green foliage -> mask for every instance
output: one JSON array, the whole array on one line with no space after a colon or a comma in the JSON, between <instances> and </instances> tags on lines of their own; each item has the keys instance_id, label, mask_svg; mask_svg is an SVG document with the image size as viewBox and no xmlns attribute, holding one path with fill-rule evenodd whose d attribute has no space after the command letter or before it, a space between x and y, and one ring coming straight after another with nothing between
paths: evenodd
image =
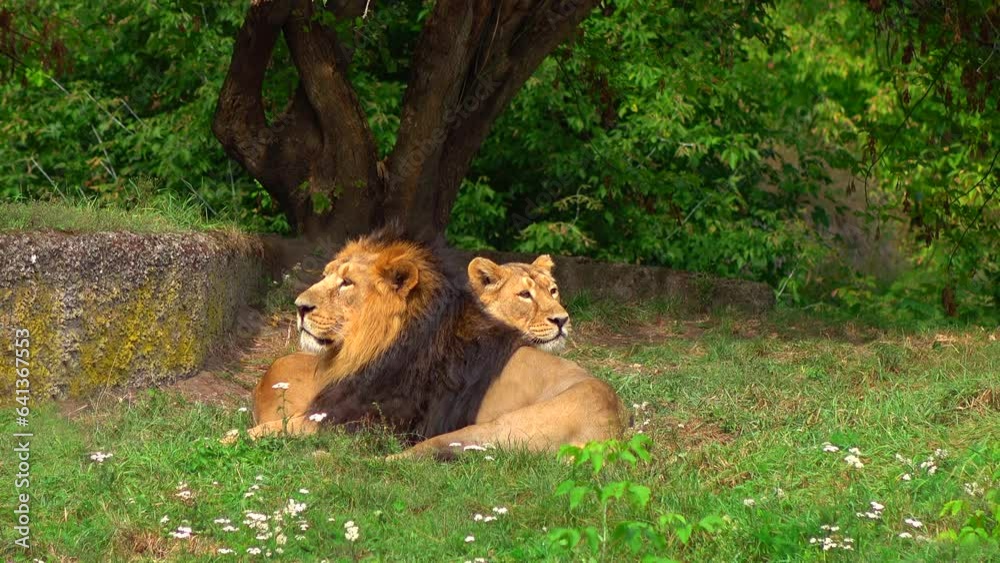
<instances>
[{"instance_id":1,"label":"green foliage","mask_svg":"<svg viewBox=\"0 0 1000 563\"><path fill-rule=\"evenodd\" d=\"M972 2L968 14L938 19L894 5L892 14L876 14L857 1L816 4L792 2L684 4L611 0L582 25L581 37L546 60L515 99L477 159L474 171L504 198L508 213L494 224L487 246L500 247L514 239L518 250L577 253L605 259L649 263L765 281L789 304L826 300L856 315L886 315L900 322L954 317L989 324L1000 315L1000 269L996 154L1000 112L981 110L996 106L998 89L989 87L998 58L967 49L989 3ZM948 61L967 70L937 73L954 36L965 40ZM976 83L969 104L951 103L951 93ZM857 246L870 246L869 267L849 258ZM931 34L906 42L918 23ZM928 43L904 61L907 45ZM917 103L918 92L933 94Z\"/></svg>"},{"instance_id":2,"label":"green foliage","mask_svg":"<svg viewBox=\"0 0 1000 563\"><path fill-rule=\"evenodd\" d=\"M447 234L457 246L584 255L766 281L785 304L824 302L851 316L888 316L899 323L953 319L991 324L1000 318L1000 166L999 60L988 0L966 1L958 11L936 3L737 1L692 4L654 0L604 0L570 41L544 60L493 127L459 193ZM78 1L35 0L32 10L46 16L35 20L16 10L14 25L39 41L0 86L0 199L98 199L102 205L134 205L140 178L148 179L159 193L200 206L205 218L233 221L248 229L288 233L289 225L265 190L229 160L209 130L217 96L246 7L243 1L172 0L158 3L124 0L107 5ZM414 43L433 3L411 0L373 5L367 17L337 22L320 10L321 23L335 28L353 58L349 73L382 156L394 146ZM274 118L298 83L287 48L279 42L264 83L265 113ZM316 198L313 208L327 210L330 198Z\"/></svg>"},{"instance_id":3,"label":"green foliage","mask_svg":"<svg viewBox=\"0 0 1000 563\"><path fill-rule=\"evenodd\" d=\"M723 518L713 515L707 516L696 522L689 522L682 514L671 512L662 513L654 522L624 519L616 523L609 523L608 518L614 504L625 504L641 512L648 508L653 493L649 487L627 480L606 480L606 472L621 465L635 467L640 463L649 463L652 459L648 449L652 442L645 434L636 434L628 441L609 440L602 442L591 442L582 447L566 445L560 449L559 458L571 461L577 477L565 480L558 485L553 494L568 497L570 512L576 511L586 501L596 502L596 510L599 523L582 526L556 528L549 532L551 547L557 552L570 552L583 545L594 556L606 557L607 544L612 543L624 546L632 556L645 561L667 562L676 560L655 555L666 550L672 538L686 547L696 532L713 534L725 525Z\"/></svg>"}]
</instances>

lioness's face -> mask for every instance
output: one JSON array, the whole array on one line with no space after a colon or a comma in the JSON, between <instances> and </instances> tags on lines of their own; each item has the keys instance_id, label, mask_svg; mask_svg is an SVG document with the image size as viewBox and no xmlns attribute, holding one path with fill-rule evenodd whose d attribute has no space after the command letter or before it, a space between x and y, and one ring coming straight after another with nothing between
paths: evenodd
<instances>
[{"instance_id":1,"label":"lioness's face","mask_svg":"<svg viewBox=\"0 0 1000 563\"><path fill-rule=\"evenodd\" d=\"M553 263L547 255L541 255L531 264L512 263L499 265L485 258L476 258L470 262L468 269L471 287L490 314L499 320L520 330L535 347L548 351L558 351L565 347L570 328L569 315L559 301L558 287L552 274Z\"/></svg>"},{"instance_id":2,"label":"lioness's face","mask_svg":"<svg viewBox=\"0 0 1000 563\"><path fill-rule=\"evenodd\" d=\"M345 336L352 332L352 324L365 325L364 315L376 312L386 318L401 314L406 305L406 295L417 282L416 268L409 261L387 260L376 251L351 243L324 268L324 277L297 297L296 301L300 346L303 351L317 354L338 349L343 345Z\"/></svg>"}]
</instances>

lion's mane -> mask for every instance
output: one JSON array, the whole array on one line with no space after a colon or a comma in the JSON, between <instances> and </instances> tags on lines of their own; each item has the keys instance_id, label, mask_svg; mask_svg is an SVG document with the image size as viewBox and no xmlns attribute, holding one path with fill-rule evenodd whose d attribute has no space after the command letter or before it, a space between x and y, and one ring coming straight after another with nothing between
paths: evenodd
<instances>
[{"instance_id":1,"label":"lion's mane","mask_svg":"<svg viewBox=\"0 0 1000 563\"><path fill-rule=\"evenodd\" d=\"M355 372L339 376L324 387L312 402L309 414L325 413L323 424L340 424L352 429L371 423L384 423L413 441L446 433L473 424L485 393L518 348L526 344L521 333L488 315L469 288L466 269L452 250L440 242L428 244L405 238L390 229L369 237L363 243L376 248L411 248L410 257L418 264L421 280L434 279L433 283L418 282L418 290L426 292L420 299L411 299L403 325L394 341L378 348L383 351L365 362Z\"/></svg>"}]
</instances>

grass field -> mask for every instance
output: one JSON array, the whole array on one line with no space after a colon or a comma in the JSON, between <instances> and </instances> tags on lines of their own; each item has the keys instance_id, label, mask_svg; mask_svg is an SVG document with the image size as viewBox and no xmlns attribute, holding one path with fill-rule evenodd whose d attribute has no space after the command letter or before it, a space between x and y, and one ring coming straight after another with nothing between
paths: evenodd
<instances>
[{"instance_id":1,"label":"grass field","mask_svg":"<svg viewBox=\"0 0 1000 563\"><path fill-rule=\"evenodd\" d=\"M647 555L686 561L954 561L998 560L996 517L986 496L1000 484L1000 332L975 329L909 332L880 330L780 313L762 320L729 316L679 317L659 307L624 308L593 304L573 310L578 335L568 355L613 383L635 414L636 427L652 438L651 462L610 466L599 475L602 484L623 479L650 487L651 499L644 508L613 499L605 513L592 497L570 511L567 497L553 494L562 481L590 475L550 456L502 451L468 452L453 462L385 462L382 456L400 449L394 438L376 433L350 436L334 432L316 437L223 445L218 440L231 428L247 428L250 414L237 408L196 404L168 392L152 391L122 402L106 399L70 416L64 405L52 404L33 410L31 425L31 557L51 561L264 559L294 560L462 561L569 560L632 561ZM593 552L584 544L567 553L548 537L556 528L614 528L619 521L648 522L657 527L663 514L681 514L691 523L715 515L713 532L695 528L689 536L677 520L665 527L665 547L643 544L637 553L610 538ZM8 490L3 506L9 519L13 454L6 446L0 469ZM13 557L13 529L4 525L1 556ZM965 546L946 538L969 523ZM994 540L968 541L978 525ZM91 459L94 451L114 454L100 462ZM838 546L824 551L824 538ZM354 542L344 535L356 526ZM4 435L17 431L7 422Z\"/></svg>"}]
</instances>

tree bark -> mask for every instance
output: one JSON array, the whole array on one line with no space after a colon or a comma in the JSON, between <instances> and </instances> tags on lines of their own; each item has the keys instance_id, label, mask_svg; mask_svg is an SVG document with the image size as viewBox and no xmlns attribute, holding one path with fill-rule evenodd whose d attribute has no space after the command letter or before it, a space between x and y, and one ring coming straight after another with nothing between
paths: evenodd
<instances>
[{"instance_id":1,"label":"tree bark","mask_svg":"<svg viewBox=\"0 0 1000 563\"><path fill-rule=\"evenodd\" d=\"M411 77L405 93L397 142L385 162L379 162L373 136L356 95L346 76L350 58L333 31L311 19L315 6L308 0L255 0L237 37L229 72L220 93L213 130L227 152L270 192L302 234L340 239L364 233L392 218L401 221L413 234L440 234L446 227L461 181L495 120L546 55L569 36L595 4L596 0L528 0L499 2L487 0L438 0L418 40L410 69ZM285 38L301 81L284 112L270 124L265 118L261 94L264 72L280 34ZM363 12L367 0L329 1L326 8L339 17L356 17Z\"/></svg>"}]
</instances>

